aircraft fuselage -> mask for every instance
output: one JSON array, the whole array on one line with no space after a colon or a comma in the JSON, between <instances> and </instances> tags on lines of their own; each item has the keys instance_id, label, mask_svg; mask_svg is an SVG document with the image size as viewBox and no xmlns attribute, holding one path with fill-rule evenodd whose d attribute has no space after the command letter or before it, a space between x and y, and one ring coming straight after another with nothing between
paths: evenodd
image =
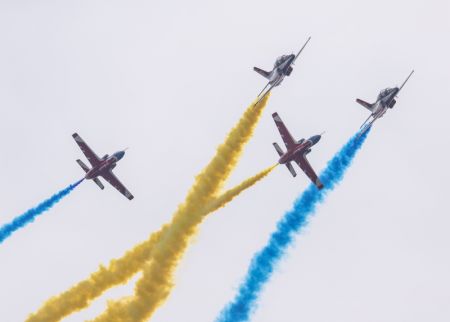
<instances>
[{"instance_id":1,"label":"aircraft fuselage","mask_svg":"<svg viewBox=\"0 0 450 322\"><path fill-rule=\"evenodd\" d=\"M269 83L272 85L276 86L280 85L286 76L289 76L292 71L292 67L291 66L292 62L295 58L295 55L291 54L292 55L287 55L279 57L277 60L269 78Z\"/></svg>"},{"instance_id":2,"label":"aircraft fuselage","mask_svg":"<svg viewBox=\"0 0 450 322\"><path fill-rule=\"evenodd\" d=\"M86 179L93 179L101 175L105 172L113 169L116 167L116 163L123 157L124 153L124 151L119 151L110 156L105 155L102 159L99 164L93 167L86 173L85 178Z\"/></svg>"},{"instance_id":3,"label":"aircraft fuselage","mask_svg":"<svg viewBox=\"0 0 450 322\"><path fill-rule=\"evenodd\" d=\"M389 88L385 90L380 93L375 104L374 105L373 109L372 114L375 118L379 118L383 116L386 112L388 108L392 108L395 104L395 98L399 91L399 88L395 87L396 88Z\"/></svg>"},{"instance_id":4,"label":"aircraft fuselage","mask_svg":"<svg viewBox=\"0 0 450 322\"><path fill-rule=\"evenodd\" d=\"M320 140L321 136L320 135L317 135L313 136L307 140L300 141L300 143L298 143L292 148L286 151L280 158L278 162L281 164L285 164L295 160L297 155L303 155L307 154L311 151L311 147L317 143Z\"/></svg>"}]
</instances>

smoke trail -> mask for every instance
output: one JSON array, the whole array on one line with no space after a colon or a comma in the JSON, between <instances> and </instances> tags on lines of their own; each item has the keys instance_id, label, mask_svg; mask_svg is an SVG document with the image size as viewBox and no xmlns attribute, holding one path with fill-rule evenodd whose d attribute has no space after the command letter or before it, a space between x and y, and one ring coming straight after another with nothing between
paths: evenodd
<instances>
[{"instance_id":1,"label":"smoke trail","mask_svg":"<svg viewBox=\"0 0 450 322\"><path fill-rule=\"evenodd\" d=\"M326 167L322 172L321 179L324 184L324 189L319 190L312 184L307 188L295 202L292 210L286 213L278 223L276 231L273 232L266 246L254 256L244 279L240 286L237 294L233 300L228 304L224 308L215 322L227 322L248 321L255 308L256 303L264 286L269 280L273 273L276 266L288 247L292 242L294 237L307 223L308 218L313 214L317 205L322 202L327 192L333 190L336 185L341 181L346 171L351 164L357 152L361 147L368 135L370 128L358 139L356 135L351 138L336 154L328 163Z\"/></svg>"},{"instance_id":2,"label":"smoke trail","mask_svg":"<svg viewBox=\"0 0 450 322\"><path fill-rule=\"evenodd\" d=\"M220 196L213 200L208 203L205 207L203 211L203 216L215 211L223 207L237 196L242 192L255 184L269 174L278 164L270 167L262 171L256 175L247 179L238 185L221 194Z\"/></svg>"},{"instance_id":3,"label":"smoke trail","mask_svg":"<svg viewBox=\"0 0 450 322\"><path fill-rule=\"evenodd\" d=\"M153 247L167 231L169 225L166 225L158 231L152 234L148 240L136 246L133 250L128 252L121 258L116 260L112 260L107 268L101 266L97 272L91 274L89 278L77 284L67 291L47 301L44 306L38 313L33 316L29 317L28 321L55 321L57 316L61 319L72 312L79 310L89 305L92 300L98 297L102 294L109 288L126 282L139 271L143 268L144 262L151 257ZM248 179L236 186L228 190L215 199L209 202L205 207L205 215L213 212L224 206L242 192L254 184L275 167L271 167ZM51 315L45 316L43 312L51 312Z\"/></svg>"},{"instance_id":4,"label":"smoke trail","mask_svg":"<svg viewBox=\"0 0 450 322\"><path fill-rule=\"evenodd\" d=\"M24 227L28 224L34 221L35 218L51 208L83 181L83 179L79 181L58 192L48 199L44 201L34 208L29 209L29 210L15 218L10 222L0 227L0 244L9 237L16 231Z\"/></svg>"},{"instance_id":5,"label":"smoke trail","mask_svg":"<svg viewBox=\"0 0 450 322\"><path fill-rule=\"evenodd\" d=\"M108 309L101 315L94 320L95 322L108 321L143 321L149 318L159 305L163 303L168 296L173 286L173 274L175 269L186 249L189 243L190 238L194 235L198 226L208 213L222 207L245 189L248 188L269 174L276 167L273 166L266 169L254 176L246 180L234 188L229 190L220 197L212 201L197 212L188 212L189 216L184 215L173 222L163 240L156 244L152 256L152 260L146 264L142 277L136 284L134 296L117 301L108 303Z\"/></svg>"},{"instance_id":6,"label":"smoke trail","mask_svg":"<svg viewBox=\"0 0 450 322\"><path fill-rule=\"evenodd\" d=\"M126 282L144 267L145 262L150 259L155 245L167 234L171 224L166 224L157 232L153 234L145 241L135 246L119 259L112 260L106 269L103 265L85 280L80 282L67 291L50 299L35 313L28 317L27 322L39 322L44 321L49 322L58 321L67 316L86 307L96 298L112 287ZM174 216L181 221L182 217L198 211L198 208L215 198L236 165L243 151L244 146L250 139L266 105L270 95L269 93L263 100L256 105L252 103L245 111L238 122L228 134L223 144L219 146L214 157L199 175L195 178L195 182L182 205L178 209Z\"/></svg>"}]
</instances>

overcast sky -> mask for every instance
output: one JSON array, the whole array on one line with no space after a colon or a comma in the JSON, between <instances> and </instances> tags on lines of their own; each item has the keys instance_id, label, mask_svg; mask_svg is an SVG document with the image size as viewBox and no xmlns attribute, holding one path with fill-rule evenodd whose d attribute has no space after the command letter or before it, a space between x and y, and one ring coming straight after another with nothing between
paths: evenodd
<instances>
[{"instance_id":1,"label":"overcast sky","mask_svg":"<svg viewBox=\"0 0 450 322\"><path fill-rule=\"evenodd\" d=\"M450 80L450 3L446 0L414 1L264 1L20 1L0 0L0 132L2 151L0 162L0 226L84 175L74 159L84 158L70 135L76 130L99 155L130 147L114 172L136 197L130 202L109 186L102 192L93 182L85 182L53 209L0 245L0 315L3 322L22 321L49 297L58 294L142 240L168 220L191 186L194 177L206 164L225 135L266 82L251 67L271 68L277 56L298 51L309 35L312 39L283 85L275 89L256 132L230 182L230 186L277 162L277 154L270 143L281 140L269 114L278 111L295 137L301 138L327 131L308 159L318 172L367 117L369 113L354 101L357 97L373 102L381 88L400 85L413 68L416 72L401 93L397 105L378 121L342 184L329 195L265 289L254 322L357 322L450 321L450 246L448 193L450 137L448 131ZM158 310L152 321L212 321L235 292L253 255L265 243L278 220L310 182L302 174L293 179L284 167L278 167L272 174L205 221L177 272L175 288L165 305ZM102 313L107 300L133 293L132 284L110 291L88 309L65 320L82 321Z\"/></svg>"}]
</instances>

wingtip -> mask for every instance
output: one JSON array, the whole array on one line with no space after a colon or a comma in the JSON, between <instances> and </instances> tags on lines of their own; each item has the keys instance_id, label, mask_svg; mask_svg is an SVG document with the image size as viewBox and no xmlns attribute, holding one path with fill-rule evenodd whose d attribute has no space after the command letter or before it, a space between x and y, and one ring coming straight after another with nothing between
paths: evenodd
<instances>
[{"instance_id":1,"label":"wingtip","mask_svg":"<svg viewBox=\"0 0 450 322\"><path fill-rule=\"evenodd\" d=\"M320 179L318 177L315 182L316 187L320 190L324 187L324 186Z\"/></svg>"}]
</instances>

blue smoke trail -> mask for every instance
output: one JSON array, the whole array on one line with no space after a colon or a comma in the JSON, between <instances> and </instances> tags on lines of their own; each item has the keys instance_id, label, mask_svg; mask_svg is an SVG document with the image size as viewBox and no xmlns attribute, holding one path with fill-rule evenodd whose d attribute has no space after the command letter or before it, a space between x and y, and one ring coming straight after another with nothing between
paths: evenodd
<instances>
[{"instance_id":1,"label":"blue smoke trail","mask_svg":"<svg viewBox=\"0 0 450 322\"><path fill-rule=\"evenodd\" d=\"M44 201L34 208L30 209L21 215L15 218L10 222L0 227L0 244L6 239L13 233L17 230L21 228L34 221L35 218L40 215L44 212L48 210L57 203L64 197L68 194L83 181L83 179L79 181L58 192L48 199Z\"/></svg>"},{"instance_id":2,"label":"blue smoke trail","mask_svg":"<svg viewBox=\"0 0 450 322\"><path fill-rule=\"evenodd\" d=\"M292 210L288 211L278 223L276 231L273 232L266 246L255 255L252 260L244 280L240 286L237 294L233 300L225 306L215 322L227 322L248 321L255 309L256 303L264 285L268 282L276 266L288 247L293 241L295 234L308 223L308 219L315 211L317 205L322 202L327 192L333 190L336 185L341 181L346 171L349 167L357 152L361 147L370 131L370 128L358 137L356 134L342 147L328 163L326 167L322 172L320 177L324 185L323 189L319 190L312 184L307 188L295 202Z\"/></svg>"}]
</instances>

